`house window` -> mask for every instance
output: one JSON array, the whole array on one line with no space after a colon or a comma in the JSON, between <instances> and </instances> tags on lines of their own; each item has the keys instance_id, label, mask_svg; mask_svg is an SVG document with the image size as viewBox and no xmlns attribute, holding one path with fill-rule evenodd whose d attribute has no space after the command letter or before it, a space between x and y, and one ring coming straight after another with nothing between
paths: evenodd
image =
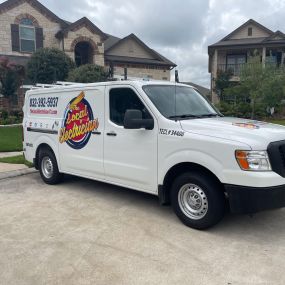
<instances>
[{"instance_id":1,"label":"house window","mask_svg":"<svg viewBox=\"0 0 285 285\"><path fill-rule=\"evenodd\" d=\"M36 42L35 37L35 28L31 19L25 18L23 18L20 22L19 29L20 47L20 51L23 52L27 52L31 53L35 51Z\"/></svg>"},{"instance_id":2,"label":"house window","mask_svg":"<svg viewBox=\"0 0 285 285\"><path fill-rule=\"evenodd\" d=\"M249 27L248 30L248 36L252 36L252 27Z\"/></svg>"},{"instance_id":3,"label":"house window","mask_svg":"<svg viewBox=\"0 0 285 285\"><path fill-rule=\"evenodd\" d=\"M241 67L246 63L246 55L240 54L236 54L238 55L228 55L227 58L227 64L226 68L228 72L229 71L232 72L234 76L239 76L240 74Z\"/></svg>"}]
</instances>

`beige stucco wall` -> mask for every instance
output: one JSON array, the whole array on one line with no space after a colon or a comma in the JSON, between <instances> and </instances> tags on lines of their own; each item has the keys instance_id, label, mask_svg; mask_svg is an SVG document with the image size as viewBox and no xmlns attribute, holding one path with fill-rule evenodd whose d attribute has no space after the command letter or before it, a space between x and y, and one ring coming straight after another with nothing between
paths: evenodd
<instances>
[{"instance_id":1,"label":"beige stucco wall","mask_svg":"<svg viewBox=\"0 0 285 285\"><path fill-rule=\"evenodd\" d=\"M152 55L148 52L140 45L134 40L132 39L128 39L126 40L120 44L119 44L113 48L108 52L106 53L109 55L115 55L131 57L143 58L152 59L154 58L153 55Z\"/></svg>"},{"instance_id":2,"label":"beige stucco wall","mask_svg":"<svg viewBox=\"0 0 285 285\"><path fill-rule=\"evenodd\" d=\"M100 36L91 32L88 28L84 27L83 27L79 29L74 31L69 31L67 35L68 36L64 38L64 43L65 51L73 60L74 58L74 51L72 47L72 45L73 41L81 37L85 37L91 39L97 47L97 50L95 50L95 54L93 58L93 63L102 66L104 66L104 44L102 41Z\"/></svg>"},{"instance_id":3,"label":"beige stucco wall","mask_svg":"<svg viewBox=\"0 0 285 285\"><path fill-rule=\"evenodd\" d=\"M37 10L27 3L24 3L14 8L1 14L0 15L0 54L11 55L31 55L26 53L14 52L12 51L11 34L11 27L10 25L14 23L17 16L21 14L29 14L33 16L38 22L39 26L43 28L44 40L44 47L53 47L60 48L60 42L55 38L55 34L60 30L60 25L57 23L50 20L43 15Z\"/></svg>"},{"instance_id":4,"label":"beige stucco wall","mask_svg":"<svg viewBox=\"0 0 285 285\"><path fill-rule=\"evenodd\" d=\"M259 27L254 25L248 25L246 26L237 32L233 34L230 38L231 39L235 39L250 38L267 37L271 35ZM248 36L248 28L251 27L252 27L252 36Z\"/></svg>"},{"instance_id":5,"label":"beige stucco wall","mask_svg":"<svg viewBox=\"0 0 285 285\"><path fill-rule=\"evenodd\" d=\"M135 68L129 67L127 68L128 74L128 76L131 77L145 78L150 77L153 79L160 80L170 80L170 70L153 69L141 68ZM124 68L120 67L115 67L114 70L114 75L124 76Z\"/></svg>"}]
</instances>

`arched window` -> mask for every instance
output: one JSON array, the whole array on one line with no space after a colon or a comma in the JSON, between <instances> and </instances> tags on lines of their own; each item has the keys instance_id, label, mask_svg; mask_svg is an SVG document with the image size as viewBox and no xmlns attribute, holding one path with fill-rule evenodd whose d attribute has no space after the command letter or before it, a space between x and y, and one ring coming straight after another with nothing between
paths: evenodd
<instances>
[{"instance_id":1,"label":"arched window","mask_svg":"<svg viewBox=\"0 0 285 285\"><path fill-rule=\"evenodd\" d=\"M23 52L27 52L31 53L35 51L36 47L36 43L35 28L31 19L27 18L24 18L20 20L19 27L20 48L20 51Z\"/></svg>"}]
</instances>

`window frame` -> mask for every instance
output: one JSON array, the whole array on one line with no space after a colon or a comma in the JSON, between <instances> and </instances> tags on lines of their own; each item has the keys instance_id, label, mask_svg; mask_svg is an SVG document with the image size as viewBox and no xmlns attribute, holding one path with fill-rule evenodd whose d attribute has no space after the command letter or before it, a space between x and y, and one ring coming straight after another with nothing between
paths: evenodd
<instances>
[{"instance_id":1,"label":"window frame","mask_svg":"<svg viewBox=\"0 0 285 285\"><path fill-rule=\"evenodd\" d=\"M25 25L20 23L19 26L19 40L20 52L23 53L34 53L36 50L36 30L35 26L31 25ZM21 27L24 28L33 29L34 37L34 39L33 40L21 37ZM34 50L32 51L28 51L22 50L22 40L31 41L35 42L34 43Z\"/></svg>"},{"instance_id":2,"label":"window frame","mask_svg":"<svg viewBox=\"0 0 285 285\"><path fill-rule=\"evenodd\" d=\"M253 33L253 28L252 27L248 27L248 37L252 37Z\"/></svg>"},{"instance_id":3,"label":"window frame","mask_svg":"<svg viewBox=\"0 0 285 285\"><path fill-rule=\"evenodd\" d=\"M108 115L108 119L109 123L110 123L116 126L117 127L125 129L123 125L119 125L111 119L111 106L110 102L111 102L110 98L110 94L112 90L117 89L128 89L132 90L137 97L138 99L141 103L147 110L151 118L154 119L154 117L153 113L149 107L140 95L138 91L136 89L129 85L130 86L124 85L122 85L118 86L113 86L109 88L108 93L108 111L109 111Z\"/></svg>"}]
</instances>

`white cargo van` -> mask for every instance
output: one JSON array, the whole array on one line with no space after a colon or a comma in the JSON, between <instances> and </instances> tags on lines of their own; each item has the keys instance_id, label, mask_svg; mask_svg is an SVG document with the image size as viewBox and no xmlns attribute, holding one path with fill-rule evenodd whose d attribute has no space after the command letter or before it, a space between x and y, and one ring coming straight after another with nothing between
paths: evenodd
<instances>
[{"instance_id":1,"label":"white cargo van","mask_svg":"<svg viewBox=\"0 0 285 285\"><path fill-rule=\"evenodd\" d=\"M44 181L49 184L58 183L64 173L93 179L157 195L161 204L171 203L178 217L188 226L201 229L214 225L221 220L224 214L226 200L229 201L231 211L235 213L252 213L267 209L285 207L285 127L257 121L224 117L205 99L193 88L185 85L165 82L131 80L35 89L27 92L25 98L23 127L24 131L24 153L27 160L34 163Z\"/></svg>"}]
</instances>

